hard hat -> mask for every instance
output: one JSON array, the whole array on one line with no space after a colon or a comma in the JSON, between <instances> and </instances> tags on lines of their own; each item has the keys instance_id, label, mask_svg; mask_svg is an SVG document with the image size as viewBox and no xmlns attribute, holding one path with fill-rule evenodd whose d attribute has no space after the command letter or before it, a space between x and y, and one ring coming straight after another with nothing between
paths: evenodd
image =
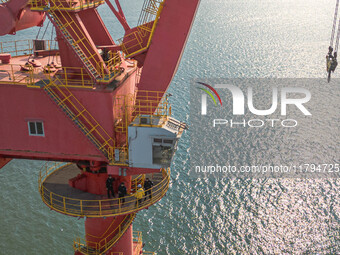
<instances>
[{"instance_id":1,"label":"hard hat","mask_svg":"<svg viewBox=\"0 0 340 255\"><path fill-rule=\"evenodd\" d=\"M141 184L138 184L137 187L140 188L142 187Z\"/></svg>"}]
</instances>

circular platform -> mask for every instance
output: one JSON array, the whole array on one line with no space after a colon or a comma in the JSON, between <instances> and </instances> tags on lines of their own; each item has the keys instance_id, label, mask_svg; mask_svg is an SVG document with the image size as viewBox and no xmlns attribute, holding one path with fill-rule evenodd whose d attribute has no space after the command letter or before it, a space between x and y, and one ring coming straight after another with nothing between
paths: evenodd
<instances>
[{"instance_id":1,"label":"circular platform","mask_svg":"<svg viewBox=\"0 0 340 255\"><path fill-rule=\"evenodd\" d=\"M106 196L93 194L82 191L72 187L68 184L68 180L78 175L81 172L75 164L68 164L60 163L44 169L41 173L39 180L39 190L44 203L53 210L67 215L79 217L103 217L123 215L133 213L150 206L159 201L166 193L169 187L170 177L170 170L161 170L157 173L147 174L144 176L153 181L154 185L151 190L152 197L150 199L149 195L143 197L141 203L139 203L133 194L125 196L125 202L118 198L106 199ZM141 178L137 181L142 181L141 176L133 176L133 183L136 179Z\"/></svg>"}]
</instances>

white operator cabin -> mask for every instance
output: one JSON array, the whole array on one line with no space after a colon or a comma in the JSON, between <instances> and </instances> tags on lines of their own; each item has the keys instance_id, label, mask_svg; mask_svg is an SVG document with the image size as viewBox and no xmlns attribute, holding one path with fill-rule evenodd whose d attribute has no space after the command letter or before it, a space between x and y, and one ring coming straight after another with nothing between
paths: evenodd
<instances>
[{"instance_id":1,"label":"white operator cabin","mask_svg":"<svg viewBox=\"0 0 340 255\"><path fill-rule=\"evenodd\" d=\"M183 132L186 128L185 124L170 117L145 115L141 115L136 117L134 121L129 125L128 130L129 154L129 167L148 168L157 169L170 167L172 158L177 148L177 143Z\"/></svg>"}]
</instances>

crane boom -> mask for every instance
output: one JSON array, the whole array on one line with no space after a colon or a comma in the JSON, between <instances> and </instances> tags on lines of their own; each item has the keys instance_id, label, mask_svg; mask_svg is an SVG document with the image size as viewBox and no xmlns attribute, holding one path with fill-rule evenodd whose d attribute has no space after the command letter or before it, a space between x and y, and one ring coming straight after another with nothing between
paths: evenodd
<instances>
[{"instance_id":1,"label":"crane boom","mask_svg":"<svg viewBox=\"0 0 340 255\"><path fill-rule=\"evenodd\" d=\"M8 34L15 34L17 31L26 29L35 26L42 26L45 18L45 12L34 12L30 10L29 5L29 0L11 0L7 1L3 0L0 0L0 36Z\"/></svg>"}]
</instances>

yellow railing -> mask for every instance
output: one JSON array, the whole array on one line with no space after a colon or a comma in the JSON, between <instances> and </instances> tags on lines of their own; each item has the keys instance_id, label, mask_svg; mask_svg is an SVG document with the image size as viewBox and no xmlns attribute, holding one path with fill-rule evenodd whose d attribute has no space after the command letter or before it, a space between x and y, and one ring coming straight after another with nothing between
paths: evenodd
<instances>
[{"instance_id":1,"label":"yellow railing","mask_svg":"<svg viewBox=\"0 0 340 255\"><path fill-rule=\"evenodd\" d=\"M104 77L101 79L97 79L98 82L107 82L111 81L124 71L124 70L120 68L121 63L122 63L120 54L117 51L116 53L109 51L109 60L102 62L98 62L96 65L97 72L99 73L101 77Z\"/></svg>"},{"instance_id":2,"label":"yellow railing","mask_svg":"<svg viewBox=\"0 0 340 255\"><path fill-rule=\"evenodd\" d=\"M90 241L86 241L85 239L78 238L74 241L74 245L73 246L75 251L79 251L83 254L94 255L98 255L103 254L115 244L122 236L126 231L128 228L132 223L135 217L135 214L129 214L125 216L125 217L119 226L118 226L113 230L112 230L108 236L104 238L97 242Z\"/></svg>"},{"instance_id":3,"label":"yellow railing","mask_svg":"<svg viewBox=\"0 0 340 255\"><path fill-rule=\"evenodd\" d=\"M140 231L133 231L133 242L139 242L137 243L142 242L142 232Z\"/></svg>"},{"instance_id":4,"label":"yellow railing","mask_svg":"<svg viewBox=\"0 0 340 255\"><path fill-rule=\"evenodd\" d=\"M29 87L32 86L36 86L34 85L39 79L38 80L39 75L39 71L38 70L33 68L34 67L29 67L29 71L25 72L20 71L22 70L20 65L14 65L10 64L12 65L5 65L1 66L0 75L0 84L9 84L24 85Z\"/></svg>"},{"instance_id":5,"label":"yellow railing","mask_svg":"<svg viewBox=\"0 0 340 255\"><path fill-rule=\"evenodd\" d=\"M53 85L61 87L75 88L79 88L94 89L94 83L92 79L84 68L76 67L63 67L57 68L49 67L45 67L46 72L42 67L36 67L30 66L28 71L21 71L21 65L17 64L8 64L0 67L0 84L11 84L22 85L27 86L33 88L41 88L37 82L45 79L50 80L55 80Z\"/></svg>"},{"instance_id":6,"label":"yellow railing","mask_svg":"<svg viewBox=\"0 0 340 255\"><path fill-rule=\"evenodd\" d=\"M132 38L128 41L124 42L124 38L118 40L124 53L126 54L126 58L130 57L144 51L149 47L154 34L154 32L164 5L164 0L145 0L144 4L139 21L139 27L138 25L137 30L123 37L127 38L127 37ZM143 38L148 35L149 34L145 48L142 44L144 40Z\"/></svg>"},{"instance_id":7,"label":"yellow railing","mask_svg":"<svg viewBox=\"0 0 340 255\"><path fill-rule=\"evenodd\" d=\"M33 53L34 49L34 40L18 40L16 41L10 41L0 42L0 54L6 53L10 53L12 55L16 56L25 55L29 55ZM48 40L44 40L45 42L45 49L47 50L51 50L52 48L52 43L53 41Z\"/></svg>"},{"instance_id":8,"label":"yellow railing","mask_svg":"<svg viewBox=\"0 0 340 255\"><path fill-rule=\"evenodd\" d=\"M44 88L48 93L56 102L61 108L67 112L72 121L76 121L77 125L90 140L95 144L98 149L102 151L111 162L114 158L115 141L113 139L84 106L72 93L67 87L58 86L56 83L57 82L63 83L57 79L53 79L50 83L46 84Z\"/></svg>"},{"instance_id":9,"label":"yellow railing","mask_svg":"<svg viewBox=\"0 0 340 255\"><path fill-rule=\"evenodd\" d=\"M64 6L62 2L59 2L55 0L50 0L50 4L51 6L48 10L49 13L52 14L54 20L58 27L65 36L69 36L71 38L72 42L71 46L74 48L77 48L85 54L82 58L83 61L94 68L96 66L92 64L91 59L97 64L99 62L96 58L98 52L97 49L93 48L87 37L84 34L81 28L77 24L74 20L74 17L71 16L69 12L60 11ZM70 29L73 35L72 37L70 33L66 28ZM82 45L82 48L81 48L77 45Z\"/></svg>"},{"instance_id":10,"label":"yellow railing","mask_svg":"<svg viewBox=\"0 0 340 255\"><path fill-rule=\"evenodd\" d=\"M71 45L85 64L97 81L103 83L109 83L119 75L122 71L119 67L121 63L121 58L119 52L109 52L109 60L105 61L101 61L101 57L97 54L98 50L92 47L88 39L69 13L63 10L75 10L75 7L69 7L75 2L63 2L56 0L49 0L51 7L46 10L53 16L54 20L64 35L72 41ZM31 4L34 9L45 9L47 1L44 3L40 0L31 0ZM95 5L96 1L84 1L79 5L83 7L85 3L91 3ZM97 1L98 5L103 1ZM79 52L83 52L84 53L79 55ZM58 13L54 12L58 11Z\"/></svg>"},{"instance_id":11,"label":"yellow railing","mask_svg":"<svg viewBox=\"0 0 340 255\"><path fill-rule=\"evenodd\" d=\"M139 27L141 31L140 31L142 36L145 36L146 33L151 31L152 29L152 24L151 22L158 18L157 17L158 11L161 5L164 1L165 0L145 0L142 9L138 22L138 27Z\"/></svg>"},{"instance_id":12,"label":"yellow railing","mask_svg":"<svg viewBox=\"0 0 340 255\"><path fill-rule=\"evenodd\" d=\"M137 92L139 96L130 94L126 95L118 96L115 99L114 107L121 110L117 115L117 119L115 123L115 131L121 133L127 133L127 128L134 120L140 116L149 120L148 123L152 123L154 119L166 118L171 116L171 107L168 101L168 95L163 92L159 91L147 91L141 90ZM145 126L150 126L150 124L146 124ZM139 123L141 127L143 123Z\"/></svg>"},{"instance_id":13,"label":"yellow railing","mask_svg":"<svg viewBox=\"0 0 340 255\"><path fill-rule=\"evenodd\" d=\"M134 250L135 254L141 254L143 246L142 239L142 232L138 231L134 231L133 234Z\"/></svg>"},{"instance_id":14,"label":"yellow railing","mask_svg":"<svg viewBox=\"0 0 340 255\"><path fill-rule=\"evenodd\" d=\"M50 80L56 80L54 84L52 84L60 87L77 88L82 88L93 89L94 85L93 81L91 77L84 68L76 67L62 67L57 69L57 72L52 72L50 71L51 67L47 67L48 72L44 75Z\"/></svg>"},{"instance_id":15,"label":"yellow railing","mask_svg":"<svg viewBox=\"0 0 340 255\"><path fill-rule=\"evenodd\" d=\"M54 165L51 167L45 167L41 172L39 176L39 190L43 201L47 206L56 211L67 215L79 217L93 217L116 216L130 213L134 213L142 209L149 207L161 199L166 193L169 187L170 179L170 169L162 169L161 181L153 186L151 189L152 196L150 200L149 195L145 196L139 202L133 194L125 196L123 202L123 198L118 198L99 200L84 200L66 197L55 193L51 190L47 189L44 184L45 180L53 173L67 166L59 163Z\"/></svg>"},{"instance_id":16,"label":"yellow railing","mask_svg":"<svg viewBox=\"0 0 340 255\"><path fill-rule=\"evenodd\" d=\"M55 3L57 3L61 4L60 10L69 11L75 11L87 8L95 7L105 3L105 1L103 0L66 0L60 1L56 0ZM48 4L48 1L36 0L30 0L29 3L31 5L31 9L33 10L40 11L46 10L48 7L47 2Z\"/></svg>"}]
</instances>

